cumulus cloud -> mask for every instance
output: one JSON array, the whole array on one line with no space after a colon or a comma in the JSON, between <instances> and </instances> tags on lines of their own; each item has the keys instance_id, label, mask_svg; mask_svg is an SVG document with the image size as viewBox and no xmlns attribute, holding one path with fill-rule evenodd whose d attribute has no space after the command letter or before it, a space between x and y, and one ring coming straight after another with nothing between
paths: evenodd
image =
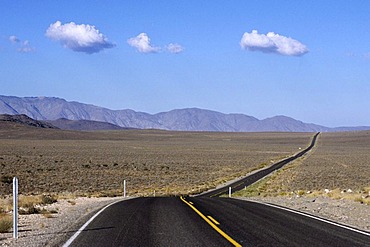
<instances>
[{"instance_id":1,"label":"cumulus cloud","mask_svg":"<svg viewBox=\"0 0 370 247\"><path fill-rule=\"evenodd\" d=\"M99 52L104 49L116 47L113 43L109 42L107 38L94 26L86 24L76 24L73 22L63 24L59 21L57 21L50 25L45 34L49 38L53 40L58 41L66 48L70 49L77 52L82 52L90 54Z\"/></svg>"},{"instance_id":2,"label":"cumulus cloud","mask_svg":"<svg viewBox=\"0 0 370 247\"><path fill-rule=\"evenodd\" d=\"M161 48L159 47L152 46L150 42L150 39L146 33L141 33L137 36L129 39L127 41L129 45L137 49L139 52L144 53L155 53L161 50Z\"/></svg>"},{"instance_id":3,"label":"cumulus cloud","mask_svg":"<svg viewBox=\"0 0 370 247\"><path fill-rule=\"evenodd\" d=\"M266 34L259 34L257 30L254 30L250 33L246 32L242 37L241 42L240 40L240 45L243 49L253 51L260 51L266 53L274 53L282 55L291 56L301 56L307 53L309 49L305 45L298 41L294 39L277 34L273 32L270 32Z\"/></svg>"},{"instance_id":4,"label":"cumulus cloud","mask_svg":"<svg viewBox=\"0 0 370 247\"><path fill-rule=\"evenodd\" d=\"M167 51L169 51L171 53L176 53L174 54L180 53L185 49L180 45L176 43L170 43L170 44L166 46Z\"/></svg>"},{"instance_id":5,"label":"cumulus cloud","mask_svg":"<svg viewBox=\"0 0 370 247\"><path fill-rule=\"evenodd\" d=\"M35 48L31 46L30 42L28 40L22 41L16 36L14 35L12 35L8 38L10 42L17 45L18 46L17 51L23 53L27 53L35 51Z\"/></svg>"},{"instance_id":6,"label":"cumulus cloud","mask_svg":"<svg viewBox=\"0 0 370 247\"><path fill-rule=\"evenodd\" d=\"M23 53L27 53L35 51L35 48L31 46L29 41L27 40L26 40L22 42L21 46L17 49L19 53L20 52Z\"/></svg>"},{"instance_id":7,"label":"cumulus cloud","mask_svg":"<svg viewBox=\"0 0 370 247\"><path fill-rule=\"evenodd\" d=\"M9 41L11 41L13 43L19 43L20 41L16 36L12 35L13 36L9 36Z\"/></svg>"}]
</instances>

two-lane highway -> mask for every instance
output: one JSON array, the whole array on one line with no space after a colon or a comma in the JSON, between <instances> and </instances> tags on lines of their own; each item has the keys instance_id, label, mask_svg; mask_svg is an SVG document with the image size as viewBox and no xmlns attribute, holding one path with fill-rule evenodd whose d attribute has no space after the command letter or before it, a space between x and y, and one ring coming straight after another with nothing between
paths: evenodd
<instances>
[{"instance_id":1,"label":"two-lane highway","mask_svg":"<svg viewBox=\"0 0 370 247\"><path fill-rule=\"evenodd\" d=\"M139 198L127 200L117 203L109 207L96 217L82 232L72 243L71 246L230 246L229 242L214 230L188 206L177 197L169 197L165 198Z\"/></svg>"},{"instance_id":2,"label":"two-lane highway","mask_svg":"<svg viewBox=\"0 0 370 247\"><path fill-rule=\"evenodd\" d=\"M71 244L71 246L344 246L370 246L370 234L366 235L287 211L257 203L227 198L189 198L169 197L167 198L139 198L123 201L110 206L94 219ZM211 224L215 225L219 230L214 229ZM200 215L201 213L209 222Z\"/></svg>"},{"instance_id":3,"label":"two-lane highway","mask_svg":"<svg viewBox=\"0 0 370 247\"><path fill-rule=\"evenodd\" d=\"M223 194L227 194L230 186L232 189L232 191L238 191L254 183L268 175L273 172L281 168L285 165L291 162L304 155L312 149L315 145L320 132L317 132L313 137L309 146L303 150L294 155L284 159L268 167L258 171L257 172L245 177L230 184L216 189L205 192L197 196L204 197L214 197L219 196Z\"/></svg>"}]
</instances>

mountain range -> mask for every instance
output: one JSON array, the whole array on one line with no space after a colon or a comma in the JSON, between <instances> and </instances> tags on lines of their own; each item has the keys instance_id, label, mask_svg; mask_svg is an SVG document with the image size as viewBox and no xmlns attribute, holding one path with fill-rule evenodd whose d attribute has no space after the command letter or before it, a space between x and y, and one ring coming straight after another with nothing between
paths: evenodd
<instances>
[{"instance_id":1,"label":"mountain range","mask_svg":"<svg viewBox=\"0 0 370 247\"><path fill-rule=\"evenodd\" d=\"M42 120L47 121L53 125L63 129L93 130L100 129L118 129L125 128L148 129L157 129L181 131L212 131L235 132L252 132L273 131L296 132L321 132L346 131L369 130L370 126L332 128L304 122L285 116L277 116L260 120L254 117L242 114L226 114L209 110L194 108L179 109L153 114L138 112L130 109L118 110L113 110L93 105L76 102L70 102L60 98L50 97L26 97L4 96L0 96L0 114L4 114L15 115L24 114L35 120Z\"/></svg>"}]
</instances>

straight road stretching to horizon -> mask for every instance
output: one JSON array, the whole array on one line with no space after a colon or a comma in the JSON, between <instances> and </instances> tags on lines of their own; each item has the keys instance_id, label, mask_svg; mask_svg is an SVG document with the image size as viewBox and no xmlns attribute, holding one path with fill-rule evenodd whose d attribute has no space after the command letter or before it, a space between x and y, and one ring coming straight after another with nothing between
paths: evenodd
<instances>
[{"instance_id":1,"label":"straight road stretching to horizon","mask_svg":"<svg viewBox=\"0 0 370 247\"><path fill-rule=\"evenodd\" d=\"M356 232L294 213L258 203L227 198L189 198L167 197L159 198L150 197L146 198L137 198L119 202L109 207L96 217L69 246L344 246L370 246L370 236Z\"/></svg>"},{"instance_id":2,"label":"straight road stretching to horizon","mask_svg":"<svg viewBox=\"0 0 370 247\"><path fill-rule=\"evenodd\" d=\"M304 155L314 147L320 132L317 132L313 137L309 146L303 150L294 155L284 159L266 168L260 170L250 175L240 179L232 183L213 190L208 191L196 196L201 197L214 197L219 196L223 194L227 194L230 187L233 192L241 190L254 183L271 173L281 168L285 165L294 160Z\"/></svg>"}]
</instances>

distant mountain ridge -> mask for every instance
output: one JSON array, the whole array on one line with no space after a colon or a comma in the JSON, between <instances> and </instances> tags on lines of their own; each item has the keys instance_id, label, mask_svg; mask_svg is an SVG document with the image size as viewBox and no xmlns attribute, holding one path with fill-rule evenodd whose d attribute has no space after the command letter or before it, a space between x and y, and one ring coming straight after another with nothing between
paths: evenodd
<instances>
[{"instance_id":1,"label":"distant mountain ridge","mask_svg":"<svg viewBox=\"0 0 370 247\"><path fill-rule=\"evenodd\" d=\"M96 121L88 120L70 120L63 118L55 120L45 120L42 122L46 122L61 129L66 130L73 130L86 131L107 130L117 130L130 129L128 128L120 127L120 126L105 122Z\"/></svg>"},{"instance_id":2,"label":"distant mountain ridge","mask_svg":"<svg viewBox=\"0 0 370 247\"><path fill-rule=\"evenodd\" d=\"M226 114L214 111L195 108L180 109L154 114L133 111L129 109L119 110L113 110L88 104L76 102L69 102L61 98L49 97L26 97L4 96L0 96L0 114L8 114L13 115L20 114L24 114L36 120L56 120L60 119L77 120L87 120L104 122L126 128L149 129L158 129L182 131L209 131L242 132L277 131L292 132L315 132L344 131L363 130L370 129L370 127L351 127L333 128L302 122L286 116L277 116L260 120L254 117L242 114Z\"/></svg>"},{"instance_id":3,"label":"distant mountain ridge","mask_svg":"<svg viewBox=\"0 0 370 247\"><path fill-rule=\"evenodd\" d=\"M42 121L38 121L31 118L24 114L18 115L0 114L0 122L8 122L26 125L34 127L42 128L57 129L57 127L49 123Z\"/></svg>"}]
</instances>

